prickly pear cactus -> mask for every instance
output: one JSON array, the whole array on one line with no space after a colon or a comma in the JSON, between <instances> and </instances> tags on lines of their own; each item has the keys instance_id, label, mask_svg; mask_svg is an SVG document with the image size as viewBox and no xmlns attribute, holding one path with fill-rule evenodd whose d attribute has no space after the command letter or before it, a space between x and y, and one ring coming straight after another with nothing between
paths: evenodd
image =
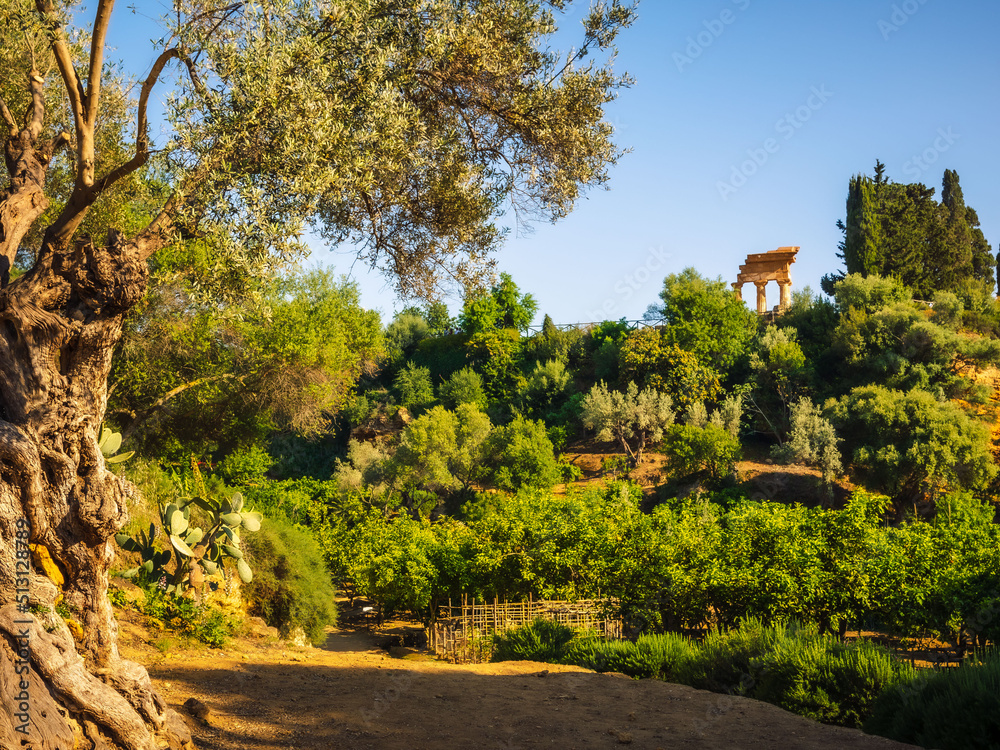
<instances>
[{"instance_id":1,"label":"prickly pear cactus","mask_svg":"<svg viewBox=\"0 0 1000 750\"><path fill-rule=\"evenodd\" d=\"M156 528L154 524L150 524L148 533L142 530L136 538L120 533L116 535L116 540L121 548L129 552L137 552L141 554L142 563L138 566L121 574L126 578L132 578L137 576L141 573L147 580L160 578L165 572L165 567L171 560L171 554L168 550L161 551L157 550L153 543L156 536Z\"/></svg>"},{"instance_id":2,"label":"prickly pear cactus","mask_svg":"<svg viewBox=\"0 0 1000 750\"><path fill-rule=\"evenodd\" d=\"M141 565L123 573L124 578L141 575L146 580L163 580L168 593L182 593L190 588L201 591L205 575L212 575L224 568L227 560L233 564L241 580L245 583L252 581L252 572L241 551L239 531L255 532L260 529L263 518L259 512L245 510L243 495L237 491L230 499L218 500L208 496L201 481L196 482L202 492L200 496L185 497L161 507L160 512L163 534L167 536L171 549L159 551L155 548L156 527L151 523L149 533L142 532L135 538L122 534L116 536L119 545L127 551L140 553L143 561ZM191 526L191 507L201 508L208 516L207 529ZM166 569L172 558L175 562L172 573Z\"/></svg>"},{"instance_id":3,"label":"prickly pear cactus","mask_svg":"<svg viewBox=\"0 0 1000 750\"><path fill-rule=\"evenodd\" d=\"M118 454L122 441L122 434L115 432L103 425L98 443L98 447L104 457L106 464L114 464L123 462L134 456L134 451L130 451L122 454Z\"/></svg>"}]
</instances>

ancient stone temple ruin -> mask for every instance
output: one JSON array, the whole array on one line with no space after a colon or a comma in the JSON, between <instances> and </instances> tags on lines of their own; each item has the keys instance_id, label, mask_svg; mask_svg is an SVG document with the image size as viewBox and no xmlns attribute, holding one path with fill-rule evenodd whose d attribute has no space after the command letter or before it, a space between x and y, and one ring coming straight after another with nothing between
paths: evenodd
<instances>
[{"instance_id":1,"label":"ancient stone temple ruin","mask_svg":"<svg viewBox=\"0 0 1000 750\"><path fill-rule=\"evenodd\" d=\"M757 314L768 313L765 288L769 281L777 281L780 292L778 309L791 305L791 281L789 269L790 264L794 262L800 246L785 246L769 252L748 255L745 264L741 265L737 281L732 284L738 298L742 299L742 288L745 283L753 283L757 290Z\"/></svg>"}]
</instances>

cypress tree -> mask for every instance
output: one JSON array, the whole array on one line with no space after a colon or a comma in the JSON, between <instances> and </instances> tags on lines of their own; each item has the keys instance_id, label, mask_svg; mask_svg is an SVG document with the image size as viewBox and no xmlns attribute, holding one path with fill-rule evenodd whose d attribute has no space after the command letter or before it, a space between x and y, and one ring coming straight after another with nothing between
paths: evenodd
<instances>
[{"instance_id":1,"label":"cypress tree","mask_svg":"<svg viewBox=\"0 0 1000 750\"><path fill-rule=\"evenodd\" d=\"M971 276L973 271L972 232L968 224L967 209L957 173L949 169L944 172L942 188L942 198L939 225L936 234L938 277L937 289L954 289L961 279Z\"/></svg>"},{"instance_id":2,"label":"cypress tree","mask_svg":"<svg viewBox=\"0 0 1000 750\"><path fill-rule=\"evenodd\" d=\"M883 272L884 259L881 252L881 228L878 213L876 194L876 186L867 176L857 175L851 180L847 204L847 217L844 247L844 257L848 273L861 273L866 276L870 274Z\"/></svg>"},{"instance_id":3,"label":"cypress tree","mask_svg":"<svg viewBox=\"0 0 1000 750\"><path fill-rule=\"evenodd\" d=\"M896 184L884 177L885 165L877 160L874 179L864 175L854 175L849 184L846 221L837 221L845 236L839 247L848 274L893 276L912 289L916 297L929 298L936 290L957 290L971 281L992 287L995 277L994 268L1000 268L1000 253L996 259L980 227L977 213L965 204L958 173L946 169L943 180L941 204L934 199L935 190L920 183ZM823 282L825 291L831 293L833 283L843 275L828 275Z\"/></svg>"}]
</instances>

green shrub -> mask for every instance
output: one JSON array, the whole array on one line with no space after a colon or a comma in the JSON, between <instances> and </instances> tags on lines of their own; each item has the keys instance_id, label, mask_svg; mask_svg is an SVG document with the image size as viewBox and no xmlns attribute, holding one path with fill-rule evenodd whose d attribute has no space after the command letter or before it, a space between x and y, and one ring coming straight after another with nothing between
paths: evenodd
<instances>
[{"instance_id":1,"label":"green shrub","mask_svg":"<svg viewBox=\"0 0 1000 750\"><path fill-rule=\"evenodd\" d=\"M143 614L160 622L165 627L193 638L212 647L218 648L224 646L235 633L238 623L218 608L200 604L189 598L166 593L162 588L154 586L144 587L145 599L141 607Z\"/></svg>"},{"instance_id":2,"label":"green shrub","mask_svg":"<svg viewBox=\"0 0 1000 750\"><path fill-rule=\"evenodd\" d=\"M362 424L374 414L378 405L377 394L373 394L371 398L367 395L363 394L355 394L348 397L341 411L342 415L351 426L357 426Z\"/></svg>"},{"instance_id":3,"label":"green shrub","mask_svg":"<svg viewBox=\"0 0 1000 750\"><path fill-rule=\"evenodd\" d=\"M993 652L980 659L971 659L958 669L944 672L912 674L908 680L886 690L874 704L871 717L864 724L864 731L901 741L942 750L993 750L1000 747L1000 654Z\"/></svg>"},{"instance_id":4,"label":"green shrub","mask_svg":"<svg viewBox=\"0 0 1000 750\"><path fill-rule=\"evenodd\" d=\"M400 404L412 412L416 413L432 404L435 400L434 391L428 368L416 366L413 362L408 362L395 378L393 386Z\"/></svg>"},{"instance_id":5,"label":"green shrub","mask_svg":"<svg viewBox=\"0 0 1000 750\"><path fill-rule=\"evenodd\" d=\"M325 566L320 548L310 533L279 519L268 519L259 532L244 539L244 548L255 572L253 581L245 586L243 590L249 613L261 617L269 624L285 632L298 626L302 627L311 642L318 644L324 640L324 628L336 620L335 591Z\"/></svg>"},{"instance_id":6,"label":"green shrub","mask_svg":"<svg viewBox=\"0 0 1000 750\"><path fill-rule=\"evenodd\" d=\"M735 473L735 465L742 455L739 440L718 424L707 423L703 428L687 424L670 426L664 439L663 452L667 456L670 469L675 476L683 477L695 474L703 474L710 479L718 481Z\"/></svg>"},{"instance_id":7,"label":"green shrub","mask_svg":"<svg viewBox=\"0 0 1000 750\"><path fill-rule=\"evenodd\" d=\"M897 659L883 647L868 641L861 641L848 645L828 636L820 636L814 627L797 630L789 629L767 654L751 659L751 673L755 682L750 696L817 721L851 727L860 727L879 695L887 688L912 675L913 669Z\"/></svg>"},{"instance_id":8,"label":"green shrub","mask_svg":"<svg viewBox=\"0 0 1000 750\"><path fill-rule=\"evenodd\" d=\"M386 328L385 334L388 351L393 358L400 359L410 356L419 344L430 335L430 326L423 316L417 311L410 309L406 309L397 314L394 319Z\"/></svg>"},{"instance_id":9,"label":"green shrub","mask_svg":"<svg viewBox=\"0 0 1000 750\"><path fill-rule=\"evenodd\" d=\"M484 449L483 467L487 478L500 488L512 492L529 487L549 489L559 481L561 474L554 455L554 449L543 422L528 420L518 415L510 424L495 428L489 435L483 445Z\"/></svg>"},{"instance_id":10,"label":"green shrub","mask_svg":"<svg viewBox=\"0 0 1000 750\"><path fill-rule=\"evenodd\" d=\"M602 458L601 463L601 470L602 476L609 477L613 480L617 480L619 477L626 478L630 475L631 469L628 460L625 456L617 455Z\"/></svg>"},{"instance_id":11,"label":"green shrub","mask_svg":"<svg viewBox=\"0 0 1000 750\"><path fill-rule=\"evenodd\" d=\"M576 638L568 644L562 659L563 663L573 664L601 672L618 672L637 678L654 678L672 681L679 665L691 657L693 647L687 639L676 633L641 635L636 641L610 641L598 638Z\"/></svg>"},{"instance_id":12,"label":"green shrub","mask_svg":"<svg viewBox=\"0 0 1000 750\"><path fill-rule=\"evenodd\" d=\"M258 445L251 445L246 447L236 449L225 457L219 465L217 471L228 484L235 486L257 486L263 483L268 472L276 462L267 450Z\"/></svg>"},{"instance_id":13,"label":"green shrub","mask_svg":"<svg viewBox=\"0 0 1000 750\"><path fill-rule=\"evenodd\" d=\"M569 627L550 620L539 618L529 624L494 636L494 653L492 661L502 661L523 660L556 663L561 660L565 647L574 638L574 631Z\"/></svg>"},{"instance_id":14,"label":"green shrub","mask_svg":"<svg viewBox=\"0 0 1000 750\"><path fill-rule=\"evenodd\" d=\"M680 662L676 677L677 681L698 688L750 697L777 705L796 714L827 723L858 727L870 712L876 699L885 689L913 675L913 670L882 647L864 640L848 645L830 636L820 635L815 625L802 626L794 623L765 626L759 619L747 618L738 628L728 631L711 631L689 660Z\"/></svg>"},{"instance_id":15,"label":"green shrub","mask_svg":"<svg viewBox=\"0 0 1000 750\"><path fill-rule=\"evenodd\" d=\"M433 337L425 339L419 343L413 355L412 359L415 364L428 368L435 383L447 378L457 371L462 369L468 364L467 351L469 336L465 334L454 334Z\"/></svg>"},{"instance_id":16,"label":"green shrub","mask_svg":"<svg viewBox=\"0 0 1000 750\"><path fill-rule=\"evenodd\" d=\"M520 390L519 396L524 413L532 417L550 421L550 415L555 415L568 399L572 386L572 376L562 361L553 359L545 362L536 362L534 368L525 381Z\"/></svg>"},{"instance_id":17,"label":"green shrub","mask_svg":"<svg viewBox=\"0 0 1000 750\"><path fill-rule=\"evenodd\" d=\"M558 467L561 474L561 478L564 483L569 483L577 481L583 476L583 472L580 467L563 459L558 462Z\"/></svg>"},{"instance_id":18,"label":"green shrub","mask_svg":"<svg viewBox=\"0 0 1000 750\"><path fill-rule=\"evenodd\" d=\"M618 672L637 678L671 679L680 663L689 658L692 651L692 644L681 635L673 633L640 636L636 642L624 640L608 640L589 632L577 632L567 626L538 617L534 622L495 636L493 661L526 660L577 665L600 672Z\"/></svg>"},{"instance_id":19,"label":"green shrub","mask_svg":"<svg viewBox=\"0 0 1000 750\"><path fill-rule=\"evenodd\" d=\"M875 709L875 715L864 729L901 740L946 748L988 748L981 738L1000 735L1000 658L990 657L979 667L970 667L923 682L914 682L916 672L885 649L866 640L850 644L819 634L817 627L793 624L766 625L751 617L731 631L711 631L699 645L676 633L640 636L635 642L606 640L587 633L576 633L564 625L542 619L495 637L494 661L527 660L579 665L600 672L620 672L636 678L658 678L716 692L740 695L768 702L802 716L827 723L857 728ZM966 743L940 744L953 725L961 724L966 731ZM976 719L964 715L976 711Z\"/></svg>"},{"instance_id":20,"label":"green shrub","mask_svg":"<svg viewBox=\"0 0 1000 750\"><path fill-rule=\"evenodd\" d=\"M710 630L691 658L678 667L677 681L696 688L737 695L747 695L754 683L750 661L761 656L773 649L784 633L784 627L767 627L757 618L746 618L738 628L728 631Z\"/></svg>"},{"instance_id":21,"label":"green shrub","mask_svg":"<svg viewBox=\"0 0 1000 750\"><path fill-rule=\"evenodd\" d=\"M481 410L485 410L487 406L487 398L484 390L482 377L470 367L466 367L453 373L449 379L442 383L439 389L440 400L447 408L453 410L462 404L469 403L474 405Z\"/></svg>"},{"instance_id":22,"label":"green shrub","mask_svg":"<svg viewBox=\"0 0 1000 750\"><path fill-rule=\"evenodd\" d=\"M922 492L946 486L951 488L984 489L997 476L997 469L992 459L989 427L955 403L939 401L935 395L917 389L906 392L873 385L856 388L827 408L827 415L844 441L853 469L852 476L861 479L869 487L909 502Z\"/></svg>"}]
</instances>

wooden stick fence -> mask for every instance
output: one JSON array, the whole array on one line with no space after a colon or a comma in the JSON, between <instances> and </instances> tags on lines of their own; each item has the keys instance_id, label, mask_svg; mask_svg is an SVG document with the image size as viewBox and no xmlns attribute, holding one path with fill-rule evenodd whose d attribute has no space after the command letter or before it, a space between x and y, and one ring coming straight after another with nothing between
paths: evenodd
<instances>
[{"instance_id":1,"label":"wooden stick fence","mask_svg":"<svg viewBox=\"0 0 1000 750\"><path fill-rule=\"evenodd\" d=\"M622 622L608 615L610 601L604 599L584 600L573 602L529 599L521 602L493 601L479 601L463 596L460 601L441 607L437 620L427 629L428 645L438 656L454 663L478 663L488 661L492 655L492 636L534 621L539 617L575 628L594 631L609 639L620 639L622 635Z\"/></svg>"}]
</instances>

